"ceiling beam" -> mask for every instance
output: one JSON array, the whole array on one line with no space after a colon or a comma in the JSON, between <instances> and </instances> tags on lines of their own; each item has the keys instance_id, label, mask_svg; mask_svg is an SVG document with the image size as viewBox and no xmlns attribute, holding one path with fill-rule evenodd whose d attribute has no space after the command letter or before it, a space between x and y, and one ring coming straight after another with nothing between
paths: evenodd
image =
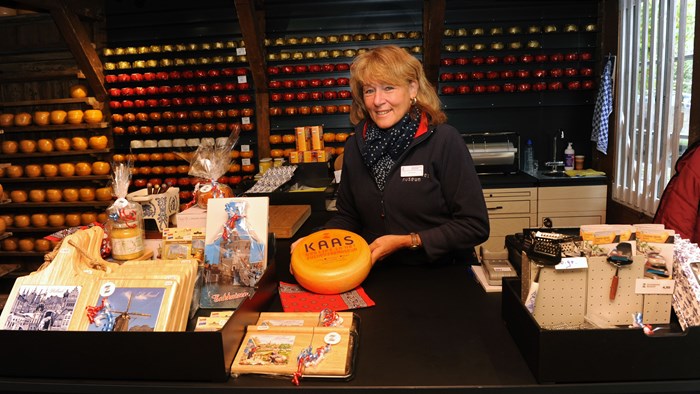
<instances>
[{"instance_id":1,"label":"ceiling beam","mask_svg":"<svg viewBox=\"0 0 700 394\"><path fill-rule=\"evenodd\" d=\"M245 44L247 58L249 63L256 92L256 129L258 141L258 158L270 157L270 148L269 141L270 129L268 87L264 50L265 14L260 0L235 0L235 4L238 20Z\"/></svg>"},{"instance_id":2,"label":"ceiling beam","mask_svg":"<svg viewBox=\"0 0 700 394\"><path fill-rule=\"evenodd\" d=\"M108 97L104 82L103 66L91 41L85 29L77 15L73 12L67 4L66 0L55 0L51 2L54 6L50 10L51 15L58 29L61 33L76 61L80 70L83 72L91 89L99 101L106 101Z\"/></svg>"},{"instance_id":3,"label":"ceiling beam","mask_svg":"<svg viewBox=\"0 0 700 394\"><path fill-rule=\"evenodd\" d=\"M423 65L425 70L426 76L429 81L438 81L442 36L443 36L446 5L446 0L424 0L423 3Z\"/></svg>"}]
</instances>

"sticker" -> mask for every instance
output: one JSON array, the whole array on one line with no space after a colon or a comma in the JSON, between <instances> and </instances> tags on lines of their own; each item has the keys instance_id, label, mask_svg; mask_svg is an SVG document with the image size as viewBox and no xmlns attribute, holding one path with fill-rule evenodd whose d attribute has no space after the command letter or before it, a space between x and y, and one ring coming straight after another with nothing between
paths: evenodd
<instances>
[{"instance_id":1,"label":"sticker","mask_svg":"<svg viewBox=\"0 0 700 394\"><path fill-rule=\"evenodd\" d=\"M567 257L565 258L561 258L561 262L555 266L555 270L563 270L578 269L587 268L587 257Z\"/></svg>"},{"instance_id":2,"label":"sticker","mask_svg":"<svg viewBox=\"0 0 700 394\"><path fill-rule=\"evenodd\" d=\"M408 166L401 166L401 177L422 177L423 175L424 170L424 166L422 165L412 165Z\"/></svg>"},{"instance_id":3,"label":"sticker","mask_svg":"<svg viewBox=\"0 0 700 394\"><path fill-rule=\"evenodd\" d=\"M241 119L241 123L244 124L250 124L250 117L242 117Z\"/></svg>"},{"instance_id":4,"label":"sticker","mask_svg":"<svg viewBox=\"0 0 700 394\"><path fill-rule=\"evenodd\" d=\"M101 286L100 291L100 296L106 298L110 296L114 293L116 289L116 285L112 282L106 282Z\"/></svg>"},{"instance_id":5,"label":"sticker","mask_svg":"<svg viewBox=\"0 0 700 394\"><path fill-rule=\"evenodd\" d=\"M332 345L338 344L340 342L341 338L340 334L336 332L331 332L327 334L326 334L324 338L325 343Z\"/></svg>"},{"instance_id":6,"label":"sticker","mask_svg":"<svg viewBox=\"0 0 700 394\"><path fill-rule=\"evenodd\" d=\"M198 190L202 193L207 193L211 191L213 186L210 184L205 184Z\"/></svg>"},{"instance_id":7,"label":"sticker","mask_svg":"<svg viewBox=\"0 0 700 394\"><path fill-rule=\"evenodd\" d=\"M245 47L240 47L242 48L236 48L236 54L239 56L246 55L246 51Z\"/></svg>"},{"instance_id":8,"label":"sticker","mask_svg":"<svg viewBox=\"0 0 700 394\"><path fill-rule=\"evenodd\" d=\"M250 151L250 145L244 144L245 145L241 145L241 152L246 152Z\"/></svg>"},{"instance_id":9,"label":"sticker","mask_svg":"<svg viewBox=\"0 0 700 394\"><path fill-rule=\"evenodd\" d=\"M238 83L247 83L247 78L244 74L243 76L238 76L237 79Z\"/></svg>"},{"instance_id":10,"label":"sticker","mask_svg":"<svg viewBox=\"0 0 700 394\"><path fill-rule=\"evenodd\" d=\"M636 279L635 286L635 294L667 294L672 295L674 291L674 287L675 281L666 279Z\"/></svg>"}]
</instances>

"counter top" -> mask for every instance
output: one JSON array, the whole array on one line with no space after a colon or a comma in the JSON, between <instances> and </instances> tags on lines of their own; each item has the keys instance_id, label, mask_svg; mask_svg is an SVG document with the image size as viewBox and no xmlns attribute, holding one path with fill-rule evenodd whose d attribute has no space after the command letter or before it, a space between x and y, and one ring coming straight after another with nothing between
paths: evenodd
<instances>
[{"instance_id":1,"label":"counter top","mask_svg":"<svg viewBox=\"0 0 700 394\"><path fill-rule=\"evenodd\" d=\"M607 182L607 176L590 176L582 177L556 176L547 176L542 170L534 176L521 171L514 174L480 174L479 178L484 189L495 188L539 187L567 186L600 185L605 185Z\"/></svg>"},{"instance_id":2,"label":"counter top","mask_svg":"<svg viewBox=\"0 0 700 394\"><path fill-rule=\"evenodd\" d=\"M501 293L485 293L472 276L468 266L385 266L377 265L362 286L376 303L373 307L356 310L360 318L360 344L356 355L354 377L348 381L318 380L303 379L300 387L294 386L288 378L275 378L247 375L223 383L185 382L77 381L73 380L0 378L0 391L103 393L191 393L222 393L234 390L262 392L296 392L300 389L319 390L341 390L345 393L369 390L404 390L420 388L436 391L466 391L496 393L615 393L689 392L700 387L700 380L681 381L609 382L590 384L538 384L501 319ZM291 281L286 262L278 265L278 280ZM278 256L289 250L289 241L278 243ZM269 310L282 310L277 298Z\"/></svg>"}]
</instances>

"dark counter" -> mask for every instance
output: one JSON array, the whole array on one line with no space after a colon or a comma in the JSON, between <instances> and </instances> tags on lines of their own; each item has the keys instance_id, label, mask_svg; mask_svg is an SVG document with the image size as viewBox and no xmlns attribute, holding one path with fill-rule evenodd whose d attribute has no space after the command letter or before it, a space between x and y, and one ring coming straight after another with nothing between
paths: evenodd
<instances>
[{"instance_id":1,"label":"dark counter","mask_svg":"<svg viewBox=\"0 0 700 394\"><path fill-rule=\"evenodd\" d=\"M533 176L524 172L520 172L513 174L480 174L479 178L484 189L501 188L536 187L567 186L604 185L607 183L607 176L571 177L565 176L559 177L547 176L542 172L538 172L536 176Z\"/></svg>"},{"instance_id":2,"label":"dark counter","mask_svg":"<svg viewBox=\"0 0 700 394\"><path fill-rule=\"evenodd\" d=\"M237 391L252 392L295 392L299 389L356 391L425 389L431 392L460 391L499 393L616 393L692 392L700 389L700 380L598 383L580 384L538 384L505 326L501 316L501 293L484 293L466 266L419 267L413 266L385 266L377 265L362 286L376 303L374 307L356 310L360 318L360 341L355 364L354 378L348 381L316 380L303 380L300 387L293 386L289 378L275 378L256 376L245 376L222 383L77 380L0 378L0 391L99 393L220 393ZM279 280L292 281L288 271L289 239L277 242ZM107 356L110 351L119 352L128 351L138 358L138 349L98 349L100 344L85 344L94 347L101 356ZM276 311L282 310L278 297L269 309ZM54 355L59 363L62 355Z\"/></svg>"}]
</instances>

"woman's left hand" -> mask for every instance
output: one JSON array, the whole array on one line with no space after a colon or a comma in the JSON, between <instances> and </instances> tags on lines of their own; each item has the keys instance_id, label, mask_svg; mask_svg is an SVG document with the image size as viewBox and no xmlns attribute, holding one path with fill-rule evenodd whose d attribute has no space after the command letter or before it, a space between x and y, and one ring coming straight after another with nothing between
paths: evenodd
<instances>
[{"instance_id":1,"label":"woman's left hand","mask_svg":"<svg viewBox=\"0 0 700 394\"><path fill-rule=\"evenodd\" d=\"M410 235L385 235L376 239L369 245L371 252L371 257L372 265L388 256L401 248L405 248L411 245L411 239Z\"/></svg>"}]
</instances>

